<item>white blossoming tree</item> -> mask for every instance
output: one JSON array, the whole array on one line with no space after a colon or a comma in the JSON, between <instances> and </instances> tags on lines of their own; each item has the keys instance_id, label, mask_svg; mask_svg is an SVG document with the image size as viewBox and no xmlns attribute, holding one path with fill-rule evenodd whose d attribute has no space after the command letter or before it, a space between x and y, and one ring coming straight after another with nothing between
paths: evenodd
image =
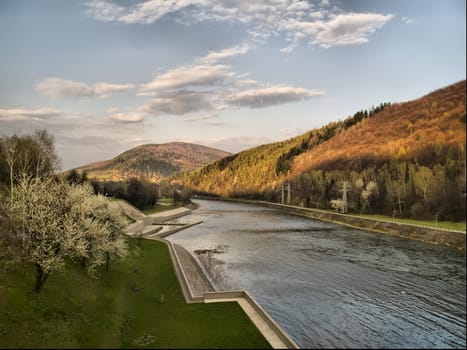
<instances>
[{"instance_id":1,"label":"white blossoming tree","mask_svg":"<svg viewBox=\"0 0 467 350\"><path fill-rule=\"evenodd\" d=\"M344 206L344 203L342 199L332 199L330 202L331 207L335 209L337 211L341 211Z\"/></svg>"},{"instance_id":2,"label":"white blossoming tree","mask_svg":"<svg viewBox=\"0 0 467 350\"><path fill-rule=\"evenodd\" d=\"M123 223L120 215L108 202L107 198L95 196L90 185L71 186L53 177L43 179L23 176L15 187L12 199L7 206L7 213L10 219L10 239L8 243L14 245L21 261L34 264L36 271L36 281L34 291L39 292L49 276L55 271L62 270L67 259L85 259L88 271L93 274L96 268L110 258L123 256L126 251L126 245L120 234Z\"/></svg>"},{"instance_id":3,"label":"white blossoming tree","mask_svg":"<svg viewBox=\"0 0 467 350\"><path fill-rule=\"evenodd\" d=\"M93 190L90 184L86 183L82 185L74 185L70 186L69 196L71 203L70 221L74 223L80 223L82 229L77 232L74 230L70 231L74 236L71 241L78 243L79 249L75 249L75 256L82 259L82 261L90 273L94 276L96 268L105 262L108 271L110 259L125 257L126 251L126 245L125 241L121 235L121 229L125 224L124 219L120 212L118 205L112 202L107 198L101 195L94 195Z\"/></svg>"}]
</instances>

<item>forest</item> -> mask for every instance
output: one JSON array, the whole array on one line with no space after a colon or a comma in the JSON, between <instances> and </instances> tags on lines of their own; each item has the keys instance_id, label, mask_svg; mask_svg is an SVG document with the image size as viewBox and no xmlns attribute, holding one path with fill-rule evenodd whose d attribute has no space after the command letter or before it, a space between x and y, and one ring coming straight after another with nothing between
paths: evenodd
<instances>
[{"instance_id":1,"label":"forest","mask_svg":"<svg viewBox=\"0 0 467 350\"><path fill-rule=\"evenodd\" d=\"M339 199L343 197L341 189L344 180L348 185L348 212L392 215L403 218L465 221L466 153L466 82L462 81L412 101L401 103L383 103L368 110L359 111L353 115L285 141L260 146L225 158L187 174L174 177L171 181L191 188L199 194L236 198L245 198L280 202L282 185L291 184L291 204L319 208L340 208Z\"/></svg>"}]
</instances>

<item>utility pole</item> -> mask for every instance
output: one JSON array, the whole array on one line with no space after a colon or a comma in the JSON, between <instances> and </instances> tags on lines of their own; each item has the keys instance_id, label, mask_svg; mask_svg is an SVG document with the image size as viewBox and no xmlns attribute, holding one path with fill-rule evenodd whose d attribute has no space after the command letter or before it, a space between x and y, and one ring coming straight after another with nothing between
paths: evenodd
<instances>
[{"instance_id":1,"label":"utility pole","mask_svg":"<svg viewBox=\"0 0 467 350\"><path fill-rule=\"evenodd\" d=\"M288 189L287 196L287 205L290 205L291 201L291 188L290 183L287 183L287 191Z\"/></svg>"},{"instance_id":2,"label":"utility pole","mask_svg":"<svg viewBox=\"0 0 467 350\"><path fill-rule=\"evenodd\" d=\"M347 213L348 211L348 205L347 192L350 192L351 190L351 184L347 181L341 181L339 188L339 192L342 192L342 197L343 205L341 209L342 214L343 213Z\"/></svg>"},{"instance_id":3,"label":"utility pole","mask_svg":"<svg viewBox=\"0 0 467 350\"><path fill-rule=\"evenodd\" d=\"M284 184L282 184L281 191L281 204L284 204L285 203L284 198Z\"/></svg>"},{"instance_id":4,"label":"utility pole","mask_svg":"<svg viewBox=\"0 0 467 350\"><path fill-rule=\"evenodd\" d=\"M346 181L344 181L343 184L343 213L346 213L347 211L347 186L348 182Z\"/></svg>"}]
</instances>

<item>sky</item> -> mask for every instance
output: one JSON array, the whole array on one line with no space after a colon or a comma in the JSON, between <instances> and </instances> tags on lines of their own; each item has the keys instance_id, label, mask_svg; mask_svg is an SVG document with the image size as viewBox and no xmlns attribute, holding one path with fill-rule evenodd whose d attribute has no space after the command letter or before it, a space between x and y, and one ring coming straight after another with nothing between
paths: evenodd
<instances>
[{"instance_id":1,"label":"sky","mask_svg":"<svg viewBox=\"0 0 467 350\"><path fill-rule=\"evenodd\" d=\"M108 0L71 1L59 0L0 0L0 135L31 134L37 129L45 129L53 136L63 170L110 158L135 146L148 143L192 142L235 153L262 144L283 140L347 117L362 109L368 109L383 102L402 102L411 100L466 78L466 0L131 0L114 1Z\"/></svg>"}]
</instances>

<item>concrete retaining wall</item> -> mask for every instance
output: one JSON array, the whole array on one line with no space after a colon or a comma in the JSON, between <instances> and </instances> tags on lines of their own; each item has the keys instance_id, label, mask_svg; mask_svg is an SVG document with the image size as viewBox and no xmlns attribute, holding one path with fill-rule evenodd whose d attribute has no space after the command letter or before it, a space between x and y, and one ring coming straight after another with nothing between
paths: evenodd
<instances>
[{"instance_id":1,"label":"concrete retaining wall","mask_svg":"<svg viewBox=\"0 0 467 350\"><path fill-rule=\"evenodd\" d=\"M161 238L167 237L168 236L185 229L202 223L204 222L201 219L200 221L176 227L166 231L160 232L158 232L157 236Z\"/></svg>"},{"instance_id":2,"label":"concrete retaining wall","mask_svg":"<svg viewBox=\"0 0 467 350\"><path fill-rule=\"evenodd\" d=\"M173 263L174 269L185 299L187 303L229 302L237 302L243 310L270 344L274 348L287 348L298 349L298 346L246 291L235 291L205 292L203 296L195 296L191 288L176 250L172 242L162 238L186 228L202 223L202 220L194 223L181 226L162 232L158 232L150 235L146 234L144 238L159 240L167 245ZM124 202L121 206L125 212L130 211L132 215L137 216L138 220L125 228L124 232L129 235L142 235L144 232L149 233L152 229L148 230L148 226L152 225L156 223L168 221L190 213L191 209L179 210L168 215L158 214L146 216Z\"/></svg>"},{"instance_id":3,"label":"concrete retaining wall","mask_svg":"<svg viewBox=\"0 0 467 350\"><path fill-rule=\"evenodd\" d=\"M410 239L422 241L428 243L447 246L456 248L465 252L466 248L466 232L454 231L433 228L425 226L420 226L395 222L391 222L368 218L360 217L354 215L335 213L313 209L266 202L260 202L259 204L284 210L290 213L306 217L350 226L362 229L389 234Z\"/></svg>"},{"instance_id":4,"label":"concrete retaining wall","mask_svg":"<svg viewBox=\"0 0 467 350\"><path fill-rule=\"evenodd\" d=\"M146 218L150 224L156 224L161 223L175 219L189 214L193 211L192 210L184 207L182 207L172 210L170 210L167 215L164 212L152 214L148 215Z\"/></svg>"},{"instance_id":5,"label":"concrete retaining wall","mask_svg":"<svg viewBox=\"0 0 467 350\"><path fill-rule=\"evenodd\" d=\"M250 318L257 328L274 348L282 348L299 349L298 345L294 342L270 316L261 307L246 291L233 291L205 292L203 297L196 297L192 291L173 243L162 238L156 239L167 244L173 262L174 268L184 296L187 303L229 302L238 302L244 311ZM251 311L253 309L253 316Z\"/></svg>"}]
</instances>

